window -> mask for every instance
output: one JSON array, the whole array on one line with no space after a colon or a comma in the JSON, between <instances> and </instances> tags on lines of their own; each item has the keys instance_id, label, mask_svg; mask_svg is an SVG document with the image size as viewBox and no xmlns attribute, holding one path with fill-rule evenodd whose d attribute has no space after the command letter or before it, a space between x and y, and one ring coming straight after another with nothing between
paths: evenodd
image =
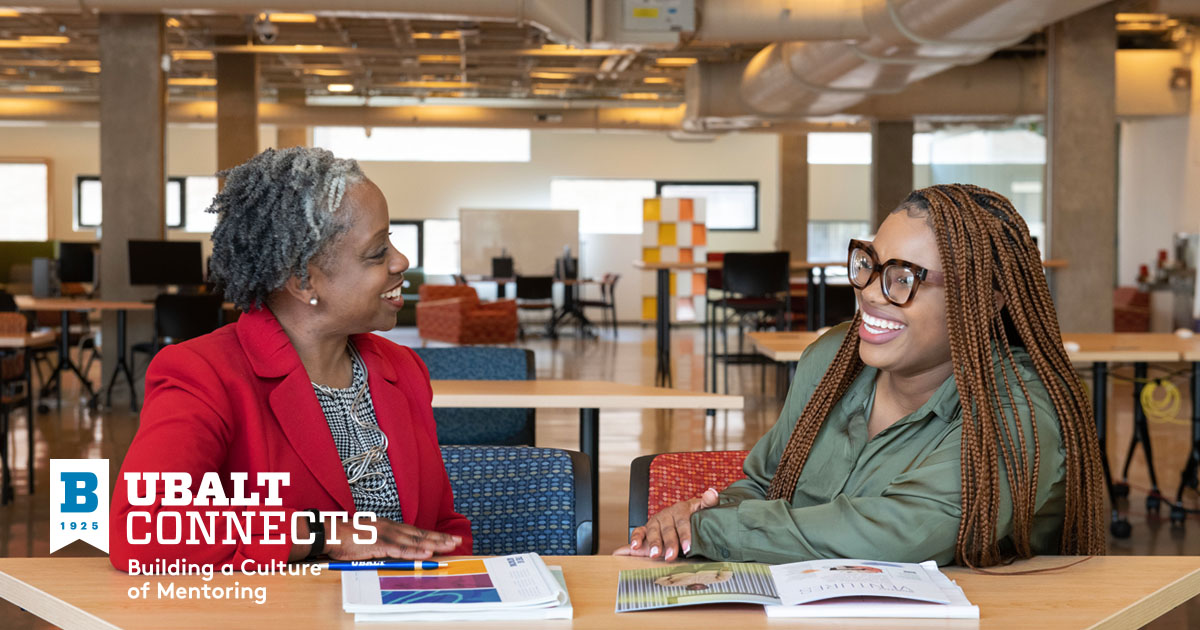
<instances>
[{"instance_id":1,"label":"window","mask_svg":"<svg viewBox=\"0 0 1200 630\"><path fill-rule=\"evenodd\" d=\"M868 222L862 221L810 221L808 227L808 260L814 262L843 262L847 259L849 239L864 239L870 236L870 226Z\"/></svg>"},{"instance_id":2,"label":"window","mask_svg":"<svg viewBox=\"0 0 1200 630\"><path fill-rule=\"evenodd\" d=\"M450 275L460 273L460 225L458 219L430 219L423 222L423 265L426 276L433 275Z\"/></svg>"},{"instance_id":3,"label":"window","mask_svg":"<svg viewBox=\"0 0 1200 630\"><path fill-rule=\"evenodd\" d=\"M914 187L957 182L969 182L995 191L1009 198L1044 251L1046 231L1043 206L1043 188L1046 151L1045 137L1035 131L1024 128L998 129L981 129L965 126L956 126L934 132L913 134Z\"/></svg>"},{"instance_id":4,"label":"window","mask_svg":"<svg viewBox=\"0 0 1200 630\"><path fill-rule=\"evenodd\" d=\"M758 182L678 182L658 181L657 186L658 197L705 199L705 223L708 231L758 231Z\"/></svg>"},{"instance_id":5,"label":"window","mask_svg":"<svg viewBox=\"0 0 1200 630\"><path fill-rule=\"evenodd\" d=\"M527 129L420 128L373 128L370 132L360 127L315 127L313 131L314 145L328 149L340 158L351 158L364 161L500 162L529 162L531 158L531 132Z\"/></svg>"},{"instance_id":6,"label":"window","mask_svg":"<svg viewBox=\"0 0 1200 630\"><path fill-rule=\"evenodd\" d=\"M100 227L102 218L102 190L100 176L81 175L76 177L76 191L75 224L76 228L91 228ZM184 204L186 181L184 177L172 177L167 180L166 191L166 226L170 228L179 228L184 227L185 215Z\"/></svg>"},{"instance_id":7,"label":"window","mask_svg":"<svg viewBox=\"0 0 1200 630\"><path fill-rule=\"evenodd\" d=\"M809 164L872 164L872 135L868 132L815 132L807 134L807 155Z\"/></svg>"},{"instance_id":8,"label":"window","mask_svg":"<svg viewBox=\"0 0 1200 630\"><path fill-rule=\"evenodd\" d=\"M44 241L48 240L49 192L49 161L4 162L0 161L0 190L4 191L4 203L0 203L0 240L13 241Z\"/></svg>"},{"instance_id":9,"label":"window","mask_svg":"<svg viewBox=\"0 0 1200 630\"><path fill-rule=\"evenodd\" d=\"M205 212L218 192L218 178L211 176L189 176L185 178L184 208L185 230L189 232L200 232L211 233L217 223L217 214Z\"/></svg>"},{"instance_id":10,"label":"window","mask_svg":"<svg viewBox=\"0 0 1200 630\"><path fill-rule=\"evenodd\" d=\"M423 267L422 247L421 246L423 226L421 221L402 221L392 220L390 224L390 231L389 238L394 247L408 258L410 267Z\"/></svg>"},{"instance_id":11,"label":"window","mask_svg":"<svg viewBox=\"0 0 1200 630\"><path fill-rule=\"evenodd\" d=\"M581 234L641 234L643 229L643 200L657 195L654 180L556 178L551 181L551 208L579 211L579 230Z\"/></svg>"}]
</instances>

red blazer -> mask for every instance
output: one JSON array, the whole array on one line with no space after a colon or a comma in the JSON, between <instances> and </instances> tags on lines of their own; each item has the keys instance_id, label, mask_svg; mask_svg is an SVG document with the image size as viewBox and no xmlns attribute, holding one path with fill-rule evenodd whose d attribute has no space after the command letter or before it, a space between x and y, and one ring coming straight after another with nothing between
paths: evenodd
<instances>
[{"instance_id":1,"label":"red blazer","mask_svg":"<svg viewBox=\"0 0 1200 630\"><path fill-rule=\"evenodd\" d=\"M189 536L188 513L209 510L269 510L287 512L312 509L355 513L352 496L334 441L307 373L283 328L267 308L241 315L238 321L207 335L162 349L146 373L146 398L139 428L112 487L110 559L114 567L127 572L130 558L143 563L180 558L192 562L240 566L243 560L286 562L291 545L263 543L263 537L279 538L280 531L263 532L254 519L254 539L248 544L222 544L227 525L223 513L218 511L216 544L158 544L157 537L143 545L129 544L126 513L147 510L156 518L147 526L143 518L133 519L129 532L135 539L154 532L159 512L176 511L182 515L184 541ZM438 445L431 405L432 392L427 368L412 350L366 333L351 337L368 370L369 391L380 427L388 435L388 457L395 476L404 521L419 528L462 536L462 545L452 553L468 556L472 551L470 521L454 511L453 497ZM127 472L190 472L193 492L197 490L204 472L219 471L227 496L232 496L231 472L249 472L248 488L265 496L265 488L257 487L258 472L290 472L290 485L281 488L283 507L217 508L130 506L123 474ZM175 518L168 518L166 532L174 531ZM160 502L164 491L161 482L157 490ZM338 536L354 532L348 525ZM281 530L286 537L290 521Z\"/></svg>"}]
</instances>

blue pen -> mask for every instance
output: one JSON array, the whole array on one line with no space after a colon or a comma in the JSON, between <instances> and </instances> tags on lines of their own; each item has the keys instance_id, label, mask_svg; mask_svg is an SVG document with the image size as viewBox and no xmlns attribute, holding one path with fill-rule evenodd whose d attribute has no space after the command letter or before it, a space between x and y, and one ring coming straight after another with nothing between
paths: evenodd
<instances>
[{"instance_id":1,"label":"blue pen","mask_svg":"<svg viewBox=\"0 0 1200 630\"><path fill-rule=\"evenodd\" d=\"M361 570L397 570L410 571L433 570L447 567L449 563L430 561L407 561L374 560L370 561L349 561L320 563L321 568L328 570L350 571Z\"/></svg>"}]
</instances>

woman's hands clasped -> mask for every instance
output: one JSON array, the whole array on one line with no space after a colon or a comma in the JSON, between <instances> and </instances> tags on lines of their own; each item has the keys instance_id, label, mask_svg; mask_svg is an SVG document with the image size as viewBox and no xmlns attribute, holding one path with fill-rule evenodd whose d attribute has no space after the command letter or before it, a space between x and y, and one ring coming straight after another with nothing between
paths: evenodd
<instances>
[{"instance_id":1,"label":"woman's hands clasped","mask_svg":"<svg viewBox=\"0 0 1200 630\"><path fill-rule=\"evenodd\" d=\"M715 507L718 503L718 491L710 487L698 497L680 502L651 516L644 526L635 528L630 535L630 543L614 551L613 555L623 555L660 558L666 561L674 560L690 551L692 539L690 524L690 516L701 509Z\"/></svg>"},{"instance_id":2,"label":"woman's hands clasped","mask_svg":"<svg viewBox=\"0 0 1200 630\"><path fill-rule=\"evenodd\" d=\"M354 528L346 527L338 532L339 543L335 544L326 544L325 551L332 560L362 560L384 558L392 558L406 560L419 560L426 559L434 555L443 555L452 552L461 544L462 540L460 536L424 530L410 525L379 517L375 523L377 534L376 542L369 544L354 543Z\"/></svg>"}]
</instances>

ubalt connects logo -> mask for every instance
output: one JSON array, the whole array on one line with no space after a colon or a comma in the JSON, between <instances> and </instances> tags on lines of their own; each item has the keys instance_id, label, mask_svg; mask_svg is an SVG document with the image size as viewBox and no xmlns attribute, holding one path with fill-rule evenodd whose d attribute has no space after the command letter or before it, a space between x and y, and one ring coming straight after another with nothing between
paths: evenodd
<instances>
[{"instance_id":1,"label":"ubalt connects logo","mask_svg":"<svg viewBox=\"0 0 1200 630\"><path fill-rule=\"evenodd\" d=\"M52 459L50 465L51 484L50 495L50 554L77 540L81 540L107 553L109 549L109 461L105 459Z\"/></svg>"}]
</instances>

